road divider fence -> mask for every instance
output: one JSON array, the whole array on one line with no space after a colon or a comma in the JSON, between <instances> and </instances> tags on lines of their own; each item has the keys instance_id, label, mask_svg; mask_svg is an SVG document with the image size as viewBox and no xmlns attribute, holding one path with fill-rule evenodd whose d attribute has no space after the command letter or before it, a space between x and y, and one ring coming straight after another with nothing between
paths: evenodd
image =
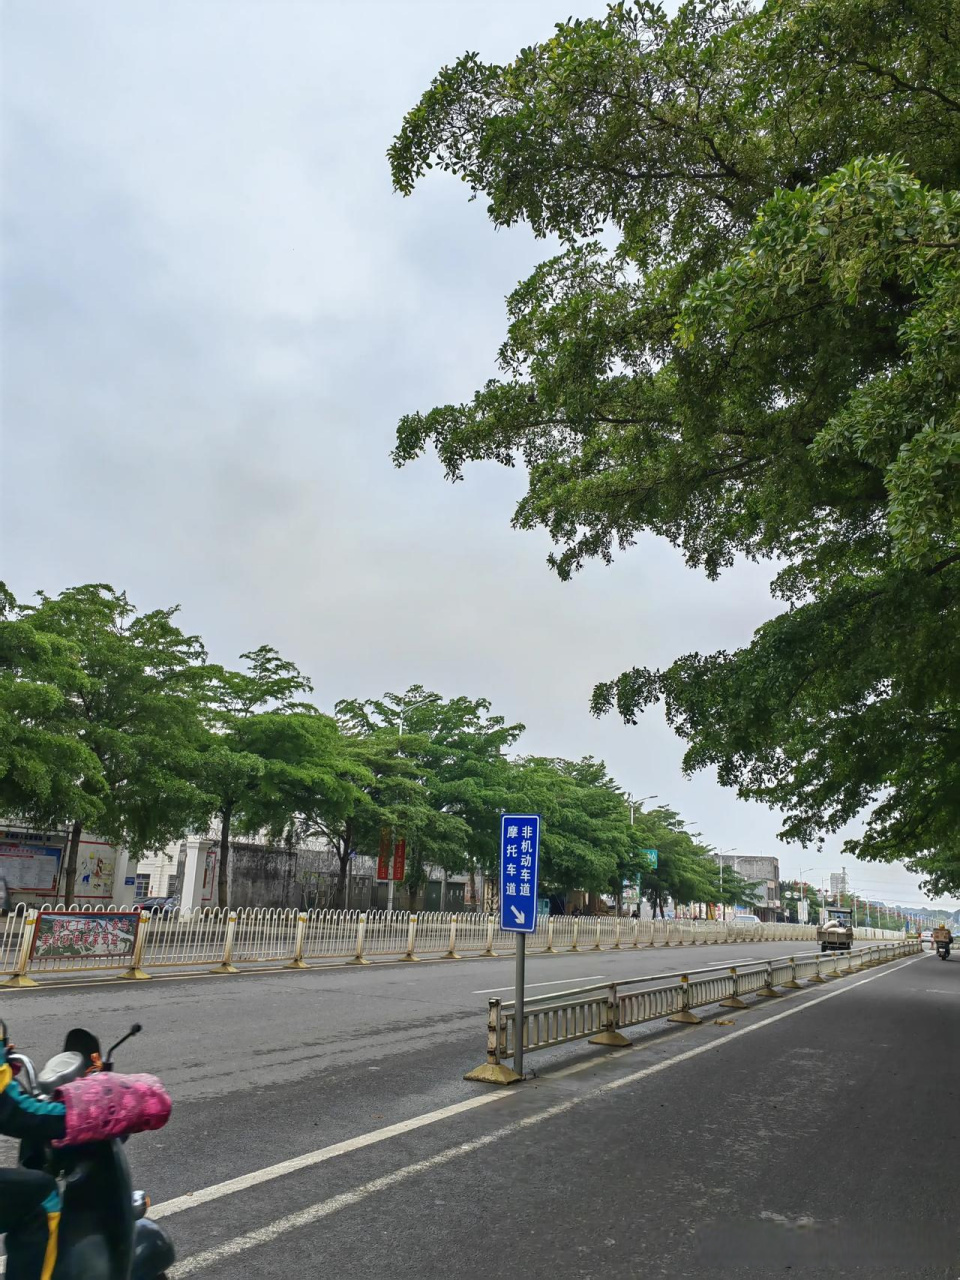
<instances>
[{"instance_id":1,"label":"road divider fence","mask_svg":"<svg viewBox=\"0 0 960 1280\"><path fill-rule=\"evenodd\" d=\"M848 951L806 954L745 963L723 971L716 968L638 977L579 987L542 995L525 995L522 1030L518 1032L515 1001L489 1000L486 1062L466 1075L465 1079L504 1085L519 1081L521 1077L507 1063L515 1057L518 1033L523 1035L523 1055L586 1038L590 1043L612 1047L628 1047L631 1043L623 1034L623 1028L663 1019L694 1025L703 1021L693 1010L710 1006L739 1009L747 1008L744 995L775 999L786 990L802 988L803 981L817 984L921 952L919 939L903 938L893 942L878 942Z\"/></svg>"},{"instance_id":2,"label":"road divider fence","mask_svg":"<svg viewBox=\"0 0 960 1280\"><path fill-rule=\"evenodd\" d=\"M43 948L37 947L41 913L21 906L0 921L0 976L7 975L1 986L30 986L42 975L122 970L125 977L143 979L158 971L209 969L222 975L241 971L243 967L274 965L300 969L330 960L364 964L376 959L418 960L514 954L516 934L500 930L498 916L482 913L315 911L263 908L229 909L140 913L134 943L123 948L104 944L108 929L61 928L54 937L45 926ZM807 925L742 923L734 921L641 920L610 916L584 917L542 917L536 933L527 938L528 955L735 943L814 940L816 928ZM48 924L52 915L76 919L88 916L129 919L136 907L58 908L41 912ZM901 936L862 928L856 935L862 941Z\"/></svg>"}]
</instances>

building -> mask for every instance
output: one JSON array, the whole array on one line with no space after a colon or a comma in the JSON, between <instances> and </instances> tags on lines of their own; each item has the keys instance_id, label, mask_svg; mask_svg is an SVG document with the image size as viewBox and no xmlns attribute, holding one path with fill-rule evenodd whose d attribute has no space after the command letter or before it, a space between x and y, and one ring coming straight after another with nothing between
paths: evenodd
<instances>
[{"instance_id":1,"label":"building","mask_svg":"<svg viewBox=\"0 0 960 1280\"><path fill-rule=\"evenodd\" d=\"M830 887L830 896L836 901L839 895L845 895L849 893L849 889L846 871L845 870L839 873L831 873L829 881Z\"/></svg>"},{"instance_id":2,"label":"building","mask_svg":"<svg viewBox=\"0 0 960 1280\"><path fill-rule=\"evenodd\" d=\"M177 865L180 843L176 842L163 851L144 854L136 862L134 871L135 887L135 900L139 901L147 898L166 897L175 892Z\"/></svg>"},{"instance_id":3,"label":"building","mask_svg":"<svg viewBox=\"0 0 960 1280\"><path fill-rule=\"evenodd\" d=\"M730 853L715 855L722 867L730 867L746 880L757 885L755 905L748 909L765 922L775 922L781 908L779 892L780 875L779 870L779 862L776 857L761 855L743 855Z\"/></svg>"}]
</instances>

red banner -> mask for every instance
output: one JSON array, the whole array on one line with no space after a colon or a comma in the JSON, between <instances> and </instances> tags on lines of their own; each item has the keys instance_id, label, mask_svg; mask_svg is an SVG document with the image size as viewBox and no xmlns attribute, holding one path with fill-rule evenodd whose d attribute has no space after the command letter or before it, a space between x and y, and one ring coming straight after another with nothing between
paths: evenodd
<instances>
[{"instance_id":1,"label":"red banner","mask_svg":"<svg viewBox=\"0 0 960 1280\"><path fill-rule=\"evenodd\" d=\"M391 846L391 830L384 826L381 830L377 868L377 881L386 881L390 878Z\"/></svg>"},{"instance_id":2,"label":"red banner","mask_svg":"<svg viewBox=\"0 0 960 1280\"><path fill-rule=\"evenodd\" d=\"M393 863L393 872L392 879L397 882L403 881L405 873L405 840L400 839L395 845Z\"/></svg>"}]
</instances>

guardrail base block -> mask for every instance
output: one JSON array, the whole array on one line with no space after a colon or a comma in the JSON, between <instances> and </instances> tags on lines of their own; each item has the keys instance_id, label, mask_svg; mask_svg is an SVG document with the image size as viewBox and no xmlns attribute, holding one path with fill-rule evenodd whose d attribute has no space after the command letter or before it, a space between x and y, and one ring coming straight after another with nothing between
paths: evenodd
<instances>
[{"instance_id":1,"label":"guardrail base block","mask_svg":"<svg viewBox=\"0 0 960 1280\"><path fill-rule=\"evenodd\" d=\"M667 1020L672 1022L690 1025L701 1025L703 1020L689 1010L682 1010L669 1016Z\"/></svg>"},{"instance_id":2,"label":"guardrail base block","mask_svg":"<svg viewBox=\"0 0 960 1280\"><path fill-rule=\"evenodd\" d=\"M458 960L462 958L461 955L451 950L441 957L442 959L447 960Z\"/></svg>"},{"instance_id":3,"label":"guardrail base block","mask_svg":"<svg viewBox=\"0 0 960 1280\"><path fill-rule=\"evenodd\" d=\"M356 956L344 963L354 965L367 965L371 962L364 957Z\"/></svg>"},{"instance_id":4,"label":"guardrail base block","mask_svg":"<svg viewBox=\"0 0 960 1280\"><path fill-rule=\"evenodd\" d=\"M750 1006L737 996L732 996L718 1002L721 1007L737 1009L745 1009Z\"/></svg>"},{"instance_id":5,"label":"guardrail base block","mask_svg":"<svg viewBox=\"0 0 960 1280\"><path fill-rule=\"evenodd\" d=\"M759 989L755 995L766 998L782 998L782 993L769 986Z\"/></svg>"},{"instance_id":6,"label":"guardrail base block","mask_svg":"<svg viewBox=\"0 0 960 1280\"><path fill-rule=\"evenodd\" d=\"M141 968L137 966L131 966L122 976L123 980L139 981L151 979L151 975L146 972Z\"/></svg>"},{"instance_id":7,"label":"guardrail base block","mask_svg":"<svg viewBox=\"0 0 960 1280\"><path fill-rule=\"evenodd\" d=\"M803 984L794 979L790 979L782 984L784 989L799 990L803 990Z\"/></svg>"},{"instance_id":8,"label":"guardrail base block","mask_svg":"<svg viewBox=\"0 0 960 1280\"><path fill-rule=\"evenodd\" d=\"M811 983L824 984L828 981L826 978L819 974L816 974L809 977L808 981Z\"/></svg>"},{"instance_id":9,"label":"guardrail base block","mask_svg":"<svg viewBox=\"0 0 960 1280\"><path fill-rule=\"evenodd\" d=\"M0 984L0 988L10 989L35 987L39 984L26 974L17 974Z\"/></svg>"},{"instance_id":10,"label":"guardrail base block","mask_svg":"<svg viewBox=\"0 0 960 1280\"><path fill-rule=\"evenodd\" d=\"M620 1032L607 1030L601 1032L594 1036L589 1038L588 1043L595 1045L614 1047L632 1047L632 1042Z\"/></svg>"},{"instance_id":11,"label":"guardrail base block","mask_svg":"<svg viewBox=\"0 0 960 1280\"><path fill-rule=\"evenodd\" d=\"M310 967L302 958L297 957L284 965L283 967L293 969L306 969Z\"/></svg>"},{"instance_id":12,"label":"guardrail base block","mask_svg":"<svg viewBox=\"0 0 960 1280\"><path fill-rule=\"evenodd\" d=\"M498 1064L485 1063L463 1076L466 1081L475 1081L489 1083L504 1086L519 1082L522 1078L516 1071L502 1063Z\"/></svg>"},{"instance_id":13,"label":"guardrail base block","mask_svg":"<svg viewBox=\"0 0 960 1280\"><path fill-rule=\"evenodd\" d=\"M213 974L222 975L239 973L237 967L227 962L224 962L209 972Z\"/></svg>"},{"instance_id":14,"label":"guardrail base block","mask_svg":"<svg viewBox=\"0 0 960 1280\"><path fill-rule=\"evenodd\" d=\"M401 958L401 962L420 962L421 958L417 956L410 954L406 954Z\"/></svg>"}]
</instances>

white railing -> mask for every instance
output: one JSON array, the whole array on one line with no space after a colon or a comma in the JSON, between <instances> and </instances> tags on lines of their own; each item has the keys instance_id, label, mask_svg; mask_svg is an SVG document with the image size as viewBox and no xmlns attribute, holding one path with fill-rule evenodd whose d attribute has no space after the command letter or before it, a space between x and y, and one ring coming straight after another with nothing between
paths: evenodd
<instances>
[{"instance_id":1,"label":"white railing","mask_svg":"<svg viewBox=\"0 0 960 1280\"><path fill-rule=\"evenodd\" d=\"M22 944L24 922L27 915L27 907L19 905L0 922L0 972L15 972Z\"/></svg>"},{"instance_id":2,"label":"white railing","mask_svg":"<svg viewBox=\"0 0 960 1280\"><path fill-rule=\"evenodd\" d=\"M612 1046L628 1044L621 1029L660 1019L696 1024L703 1021L692 1012L695 1008L716 1005L744 1009L743 995L776 997L781 989L800 988L802 978L814 984L920 952L920 940L900 938L897 942L877 942L851 951L820 953L753 962L721 972L706 970L644 976L525 998L522 1029L524 1054L585 1038L594 1043ZM520 1078L503 1063L516 1057L517 1013L514 1001L489 1000L486 1062L465 1078L507 1085Z\"/></svg>"},{"instance_id":3,"label":"white railing","mask_svg":"<svg viewBox=\"0 0 960 1280\"><path fill-rule=\"evenodd\" d=\"M219 908L165 912L156 909L141 916L134 965L128 956L32 955L32 944L37 912L19 906L0 923L0 974L10 974L17 985L28 985L29 974L129 968L128 977L144 977L153 969L215 968L217 972L234 972L237 965L280 964L303 967L310 961L346 959L365 964L371 958L456 958L460 956L507 955L514 953L517 935L500 929L498 916L478 913L382 912L248 908L233 911ZM711 921L646 920L609 916L542 916L537 931L526 941L529 953L554 953L779 941L814 941L815 926ZM99 906L71 908L71 913L100 915L137 910L133 907ZM901 938L899 934L861 929L854 932L858 940Z\"/></svg>"}]
</instances>

